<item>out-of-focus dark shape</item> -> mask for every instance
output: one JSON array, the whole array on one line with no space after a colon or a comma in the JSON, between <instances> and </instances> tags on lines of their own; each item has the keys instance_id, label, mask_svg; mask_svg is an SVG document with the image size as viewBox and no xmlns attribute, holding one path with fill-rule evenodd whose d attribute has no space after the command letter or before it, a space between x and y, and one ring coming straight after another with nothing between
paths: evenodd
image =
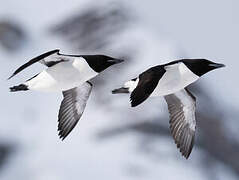
<instances>
[{"instance_id":1,"label":"out-of-focus dark shape","mask_svg":"<svg viewBox=\"0 0 239 180\"><path fill-rule=\"evenodd\" d=\"M171 135L169 134L169 130L167 130L167 128L160 126L161 125L154 120L154 121L147 120L150 122L142 121L144 122L140 121L139 123L135 123L130 125L127 125L120 127L111 128L107 130L106 129L98 134L98 138L102 139L102 140L106 138L106 139L110 137L111 138L118 135L125 133L131 132L132 131L136 131L146 135L152 136L165 135Z\"/></svg>"},{"instance_id":2,"label":"out-of-focus dark shape","mask_svg":"<svg viewBox=\"0 0 239 180\"><path fill-rule=\"evenodd\" d=\"M7 144L2 144L4 143L0 144L0 169L5 165L7 160L8 160L8 158L12 151L12 146Z\"/></svg>"},{"instance_id":3,"label":"out-of-focus dark shape","mask_svg":"<svg viewBox=\"0 0 239 180\"><path fill-rule=\"evenodd\" d=\"M73 47L82 51L86 51L101 50L109 46L113 38L118 32L123 31L129 21L129 16L124 6L117 4L111 4L113 5L108 4L107 6L91 6L84 11L74 16L69 18L52 28L52 33L56 33L64 37Z\"/></svg>"},{"instance_id":4,"label":"out-of-focus dark shape","mask_svg":"<svg viewBox=\"0 0 239 180\"><path fill-rule=\"evenodd\" d=\"M19 49L22 45L26 38L26 35L22 28L19 24L13 22L7 21L0 21L0 43L4 49L5 49L9 51L13 52Z\"/></svg>"}]
</instances>

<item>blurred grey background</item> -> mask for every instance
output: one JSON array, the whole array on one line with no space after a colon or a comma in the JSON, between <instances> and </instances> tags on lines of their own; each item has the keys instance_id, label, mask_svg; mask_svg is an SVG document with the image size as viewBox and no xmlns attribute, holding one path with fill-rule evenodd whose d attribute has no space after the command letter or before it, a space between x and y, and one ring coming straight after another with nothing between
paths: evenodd
<instances>
[{"instance_id":1,"label":"blurred grey background","mask_svg":"<svg viewBox=\"0 0 239 180\"><path fill-rule=\"evenodd\" d=\"M154 0L149 1L103 0L95 1L79 0L23 1L9 0L1 2L0 11L0 58L1 64L0 79L1 83L0 96L1 100L0 151L0 179L7 180L24 180L107 179L124 180L141 179L145 180L172 179L183 180L187 179L202 180L206 179L225 180L239 180L239 171L238 108L239 104L238 87L238 62L239 2L235 0L203 0L199 1L191 0L172 1ZM136 108L130 108L128 95L112 95L111 90L118 87L127 80L133 78L139 73L152 66L181 58L206 58L217 62L224 63L227 67L210 73L204 76L190 88L197 98L197 128L195 145L190 157L187 161L182 157L169 133L168 114L167 108L163 98L152 98ZM57 48L67 54L105 54L126 59L124 63L108 69L94 80L94 89L81 120L64 142L60 141L57 136L57 114L62 94L31 92L10 93L8 88L29 78L44 68L40 65L35 65L20 74L10 81L5 81L16 68L33 57L45 52Z\"/></svg>"}]
</instances>

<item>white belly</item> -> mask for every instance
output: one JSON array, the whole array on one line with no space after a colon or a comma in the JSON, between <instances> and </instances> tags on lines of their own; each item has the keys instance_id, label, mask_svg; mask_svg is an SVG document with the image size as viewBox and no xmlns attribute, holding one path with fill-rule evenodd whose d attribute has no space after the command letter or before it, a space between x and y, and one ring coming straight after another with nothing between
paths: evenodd
<instances>
[{"instance_id":1,"label":"white belly","mask_svg":"<svg viewBox=\"0 0 239 180\"><path fill-rule=\"evenodd\" d=\"M42 91L63 91L71 89L75 87L79 86L88 80L98 75L98 73L92 70L84 59L79 59L60 63L48 68L42 72L37 76L31 80L25 83L28 87L30 89Z\"/></svg>"},{"instance_id":2,"label":"white belly","mask_svg":"<svg viewBox=\"0 0 239 180\"><path fill-rule=\"evenodd\" d=\"M173 65L166 67L165 66L166 71L162 78L160 79L158 84L157 86L151 95L152 96L163 96L177 92L186 87L190 84L196 81L199 77L193 73L182 63L178 63L178 64Z\"/></svg>"}]
</instances>

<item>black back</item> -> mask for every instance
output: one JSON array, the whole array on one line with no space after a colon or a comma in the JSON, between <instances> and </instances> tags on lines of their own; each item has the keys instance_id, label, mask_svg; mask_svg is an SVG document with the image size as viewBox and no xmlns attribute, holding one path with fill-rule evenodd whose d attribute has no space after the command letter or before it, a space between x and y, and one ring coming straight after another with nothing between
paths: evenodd
<instances>
[{"instance_id":1,"label":"black back","mask_svg":"<svg viewBox=\"0 0 239 180\"><path fill-rule=\"evenodd\" d=\"M146 100L151 94L154 90L158 84L159 81L166 71L163 67L164 66L156 66L147 70L141 74L139 76L139 81L137 86L131 94L130 98L131 100L131 106L134 107L140 104Z\"/></svg>"},{"instance_id":2,"label":"black back","mask_svg":"<svg viewBox=\"0 0 239 180\"><path fill-rule=\"evenodd\" d=\"M115 58L109 56L101 55L83 55L80 57L83 57L87 62L91 68L95 71L99 73L100 72L104 70L112 65L113 65L117 62L113 61Z\"/></svg>"}]
</instances>

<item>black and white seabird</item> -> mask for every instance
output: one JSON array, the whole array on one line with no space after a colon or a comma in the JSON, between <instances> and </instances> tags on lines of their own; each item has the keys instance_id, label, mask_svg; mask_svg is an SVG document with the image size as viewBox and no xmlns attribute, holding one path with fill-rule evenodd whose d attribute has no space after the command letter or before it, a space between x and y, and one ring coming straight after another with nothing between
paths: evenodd
<instances>
[{"instance_id":1,"label":"black and white seabird","mask_svg":"<svg viewBox=\"0 0 239 180\"><path fill-rule=\"evenodd\" d=\"M33 90L49 92L62 92L64 97L61 103L59 112L58 117L58 129L60 138L65 139L75 126L81 117L85 108L89 96L92 89L92 84L88 81L96 76L101 72L112 65L123 62L123 60L103 55L68 55L62 54L57 50L53 50L40 55L32 59L28 62L17 69L9 79L11 78L26 68L35 63L38 62L47 66L48 68L44 70L40 73L36 75L22 84L10 88L10 92L20 91Z\"/></svg>"},{"instance_id":2,"label":"black and white seabird","mask_svg":"<svg viewBox=\"0 0 239 180\"><path fill-rule=\"evenodd\" d=\"M194 95L186 89L187 86L199 79L199 77L212 70L223 67L226 65L215 63L205 59L181 59L166 64L155 66L149 69L142 73L136 78L129 81L125 83L123 87L116 89L112 91L113 94L122 93L131 93L130 98L131 102L131 106L134 107L140 104L145 101L149 97L160 96L164 96L167 103L170 116L170 130L173 137L177 146L184 157L188 158L193 148L196 125L195 113L196 99Z\"/></svg>"}]
</instances>

